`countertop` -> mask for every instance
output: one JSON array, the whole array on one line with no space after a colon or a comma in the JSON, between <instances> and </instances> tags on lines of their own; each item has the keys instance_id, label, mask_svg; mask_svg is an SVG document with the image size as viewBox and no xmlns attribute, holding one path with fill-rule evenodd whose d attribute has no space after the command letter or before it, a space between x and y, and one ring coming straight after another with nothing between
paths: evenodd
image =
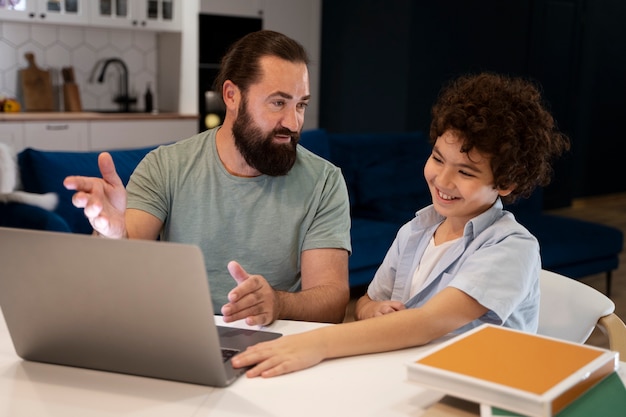
<instances>
[{"instance_id":1,"label":"countertop","mask_svg":"<svg viewBox=\"0 0 626 417\"><path fill-rule=\"evenodd\" d=\"M142 113L140 112L120 113L92 112L87 111L83 112L30 112L8 113L0 113L0 122L13 122L36 121L44 122L49 121L55 122L64 121L108 121L143 120L190 119L198 119L198 114L186 114L167 112Z\"/></svg>"}]
</instances>

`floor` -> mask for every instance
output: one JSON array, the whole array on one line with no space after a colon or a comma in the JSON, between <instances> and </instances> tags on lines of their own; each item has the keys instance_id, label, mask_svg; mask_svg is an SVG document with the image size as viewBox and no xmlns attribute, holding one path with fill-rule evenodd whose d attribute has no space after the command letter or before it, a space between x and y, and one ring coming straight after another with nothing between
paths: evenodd
<instances>
[{"instance_id":1,"label":"floor","mask_svg":"<svg viewBox=\"0 0 626 417\"><path fill-rule=\"evenodd\" d=\"M571 207L564 208L550 211L551 214L555 214L592 221L619 228L626 234L626 193L606 195L575 200ZM617 315L626 321L626 250L623 250L620 256L620 264L617 270L613 271L611 299L615 302ZM605 274L596 274L580 280L604 293L606 288ZM608 347L606 337L599 331L594 331L587 343L598 346ZM346 321L351 321L353 316L355 298L349 304L346 314Z\"/></svg>"}]
</instances>

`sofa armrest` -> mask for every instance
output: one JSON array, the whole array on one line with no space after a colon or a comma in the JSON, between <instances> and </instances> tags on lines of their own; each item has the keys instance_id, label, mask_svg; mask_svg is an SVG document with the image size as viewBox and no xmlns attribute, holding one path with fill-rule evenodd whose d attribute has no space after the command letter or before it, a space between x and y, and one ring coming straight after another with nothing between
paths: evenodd
<instances>
[{"instance_id":1,"label":"sofa armrest","mask_svg":"<svg viewBox=\"0 0 626 417\"><path fill-rule=\"evenodd\" d=\"M73 206L72 201L73 191L65 189L62 182L66 176L75 175L100 177L97 160L100 152L79 152L49 151L27 148L18 155L18 163L24 191L41 194L51 192L57 194L59 198L59 204L54 212L66 222L72 232L90 234L92 229L82 210ZM114 161L117 172L125 186L136 166L153 147L109 151Z\"/></svg>"},{"instance_id":2,"label":"sofa armrest","mask_svg":"<svg viewBox=\"0 0 626 417\"><path fill-rule=\"evenodd\" d=\"M0 203L0 226L17 228L32 229L61 232L71 232L70 228L65 220L57 214L39 207L20 203Z\"/></svg>"}]
</instances>

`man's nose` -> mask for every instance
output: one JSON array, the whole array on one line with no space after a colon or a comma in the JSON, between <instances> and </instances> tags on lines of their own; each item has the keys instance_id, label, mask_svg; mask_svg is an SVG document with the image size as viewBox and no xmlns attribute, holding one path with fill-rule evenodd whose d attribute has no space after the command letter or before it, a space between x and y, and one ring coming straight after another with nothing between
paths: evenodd
<instances>
[{"instance_id":1,"label":"man's nose","mask_svg":"<svg viewBox=\"0 0 626 417\"><path fill-rule=\"evenodd\" d=\"M295 109L286 109L285 113L281 122L281 125L286 128L293 132L298 132L303 122L303 116L298 110L294 108Z\"/></svg>"}]
</instances>

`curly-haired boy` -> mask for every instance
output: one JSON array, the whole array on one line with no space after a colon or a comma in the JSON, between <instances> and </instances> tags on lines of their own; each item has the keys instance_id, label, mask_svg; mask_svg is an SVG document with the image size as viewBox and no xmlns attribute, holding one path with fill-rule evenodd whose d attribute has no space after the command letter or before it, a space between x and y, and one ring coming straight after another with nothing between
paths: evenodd
<instances>
[{"instance_id":1,"label":"curly-haired boy","mask_svg":"<svg viewBox=\"0 0 626 417\"><path fill-rule=\"evenodd\" d=\"M238 366L257 365L247 372L249 376L273 376L311 366L327 358L386 351L421 345L450 333L460 333L485 322L533 332L538 326L540 257L538 241L502 205L529 195L537 185L547 185L551 178L551 160L569 148L569 141L557 128L554 120L543 104L540 92L534 84L523 79L488 73L458 77L444 88L433 108L430 132L432 153L423 170L434 204L418 211L414 219L402 226L364 296L358 300L355 313L358 321L318 329L254 346L234 359L233 363Z\"/></svg>"}]
</instances>

